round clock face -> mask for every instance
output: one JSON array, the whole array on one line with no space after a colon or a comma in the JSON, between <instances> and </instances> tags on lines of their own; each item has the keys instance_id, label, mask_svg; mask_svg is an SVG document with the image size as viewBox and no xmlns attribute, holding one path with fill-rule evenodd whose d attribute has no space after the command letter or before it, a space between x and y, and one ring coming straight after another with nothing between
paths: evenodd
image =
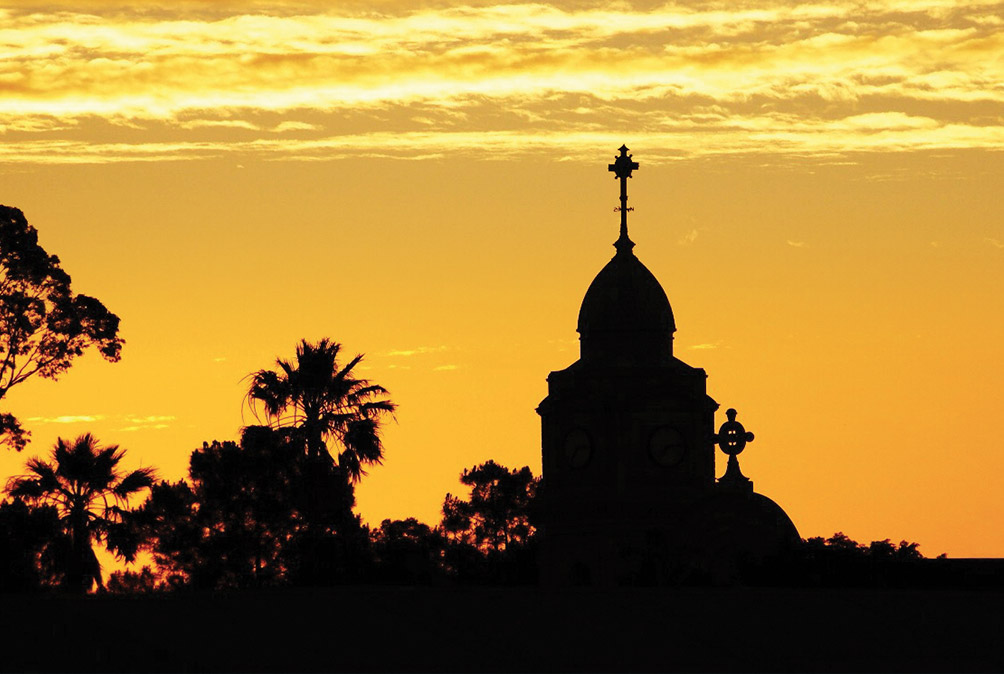
<instances>
[{"instance_id":1,"label":"round clock face","mask_svg":"<svg viewBox=\"0 0 1004 674\"><path fill-rule=\"evenodd\" d=\"M565 457L569 465L575 468L580 468L586 465L590 461L592 454L592 444L589 436L586 431L580 428L576 428L569 432L565 440L563 449Z\"/></svg>"},{"instance_id":2,"label":"round clock face","mask_svg":"<svg viewBox=\"0 0 1004 674\"><path fill-rule=\"evenodd\" d=\"M649 445L649 453L653 460L660 465L668 467L676 465L682 458L686 450L686 444L684 438L676 429L669 427L661 427L652 434Z\"/></svg>"}]
</instances>

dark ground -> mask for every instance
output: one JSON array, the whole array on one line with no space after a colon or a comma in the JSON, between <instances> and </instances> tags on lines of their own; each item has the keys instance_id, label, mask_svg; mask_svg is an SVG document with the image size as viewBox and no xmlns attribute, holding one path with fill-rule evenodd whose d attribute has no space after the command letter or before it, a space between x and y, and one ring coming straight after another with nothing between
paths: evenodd
<instances>
[{"instance_id":1,"label":"dark ground","mask_svg":"<svg viewBox=\"0 0 1004 674\"><path fill-rule=\"evenodd\" d=\"M1004 591L703 588L598 589L346 587L138 598L13 595L1 596L0 637L5 645L4 671L670 671L1004 671Z\"/></svg>"}]
</instances>

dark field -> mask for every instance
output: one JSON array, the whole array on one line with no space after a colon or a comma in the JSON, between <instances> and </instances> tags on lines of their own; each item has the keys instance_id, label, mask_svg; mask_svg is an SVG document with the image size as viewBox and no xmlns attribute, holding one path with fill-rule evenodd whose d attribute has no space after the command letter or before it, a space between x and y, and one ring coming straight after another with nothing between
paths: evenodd
<instances>
[{"instance_id":1,"label":"dark field","mask_svg":"<svg viewBox=\"0 0 1004 674\"><path fill-rule=\"evenodd\" d=\"M1003 671L1004 663L1004 592L966 590L632 589L436 588L350 587L136 598L8 595L3 598L2 625L6 671L726 671Z\"/></svg>"}]
</instances>

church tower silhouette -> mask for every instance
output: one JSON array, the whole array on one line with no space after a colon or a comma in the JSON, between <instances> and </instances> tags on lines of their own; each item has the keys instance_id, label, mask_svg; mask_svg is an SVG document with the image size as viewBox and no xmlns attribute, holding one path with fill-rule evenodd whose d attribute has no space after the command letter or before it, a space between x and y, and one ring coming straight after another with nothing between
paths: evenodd
<instances>
[{"instance_id":1,"label":"church tower silhouette","mask_svg":"<svg viewBox=\"0 0 1004 674\"><path fill-rule=\"evenodd\" d=\"M627 181L639 167L624 145L610 169L620 181L621 224L616 253L590 284L579 311L580 357L573 365L548 375L549 393L537 409L542 419L543 513L541 572L544 584L650 584L730 580L742 566L778 557L801 542L796 529L780 507L752 490L752 483L740 473L736 456L753 437L736 421L734 409L718 435L714 430L714 416L719 404L706 393L707 374L673 356L675 320L668 297L656 278L635 255L627 230ZM715 480L715 444L730 454L729 469L720 481Z\"/></svg>"}]
</instances>

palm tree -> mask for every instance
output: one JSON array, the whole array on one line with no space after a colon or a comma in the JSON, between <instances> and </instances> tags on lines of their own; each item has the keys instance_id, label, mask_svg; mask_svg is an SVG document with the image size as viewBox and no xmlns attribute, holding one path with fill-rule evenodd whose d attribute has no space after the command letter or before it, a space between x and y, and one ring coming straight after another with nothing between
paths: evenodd
<instances>
[{"instance_id":1,"label":"palm tree","mask_svg":"<svg viewBox=\"0 0 1004 674\"><path fill-rule=\"evenodd\" d=\"M59 438L51 453L52 463L33 457L27 461L28 474L14 478L8 484L7 493L35 505L55 506L63 530L60 538L49 543L48 555L65 588L86 593L94 583L103 588L100 566L93 549L94 541L107 542L121 524L130 497L153 484L155 473L152 468L142 468L123 475L117 468L126 451L115 445L100 448L96 439L90 433L79 436L71 443Z\"/></svg>"},{"instance_id":2,"label":"palm tree","mask_svg":"<svg viewBox=\"0 0 1004 674\"><path fill-rule=\"evenodd\" d=\"M315 344L303 340L297 345L295 363L277 358L275 370L261 370L252 374L246 399L257 420L262 421L259 412L264 412L267 424L274 429L293 429L302 435L308 458L317 459L325 458L338 465L354 483L365 473L364 464L380 464L384 455L379 432L381 416L396 410L396 405L385 398L387 390L364 379L356 379L351 371L364 357L358 354L342 367L338 362L341 344L323 339ZM337 461L333 455L329 442L337 447Z\"/></svg>"}]
</instances>

